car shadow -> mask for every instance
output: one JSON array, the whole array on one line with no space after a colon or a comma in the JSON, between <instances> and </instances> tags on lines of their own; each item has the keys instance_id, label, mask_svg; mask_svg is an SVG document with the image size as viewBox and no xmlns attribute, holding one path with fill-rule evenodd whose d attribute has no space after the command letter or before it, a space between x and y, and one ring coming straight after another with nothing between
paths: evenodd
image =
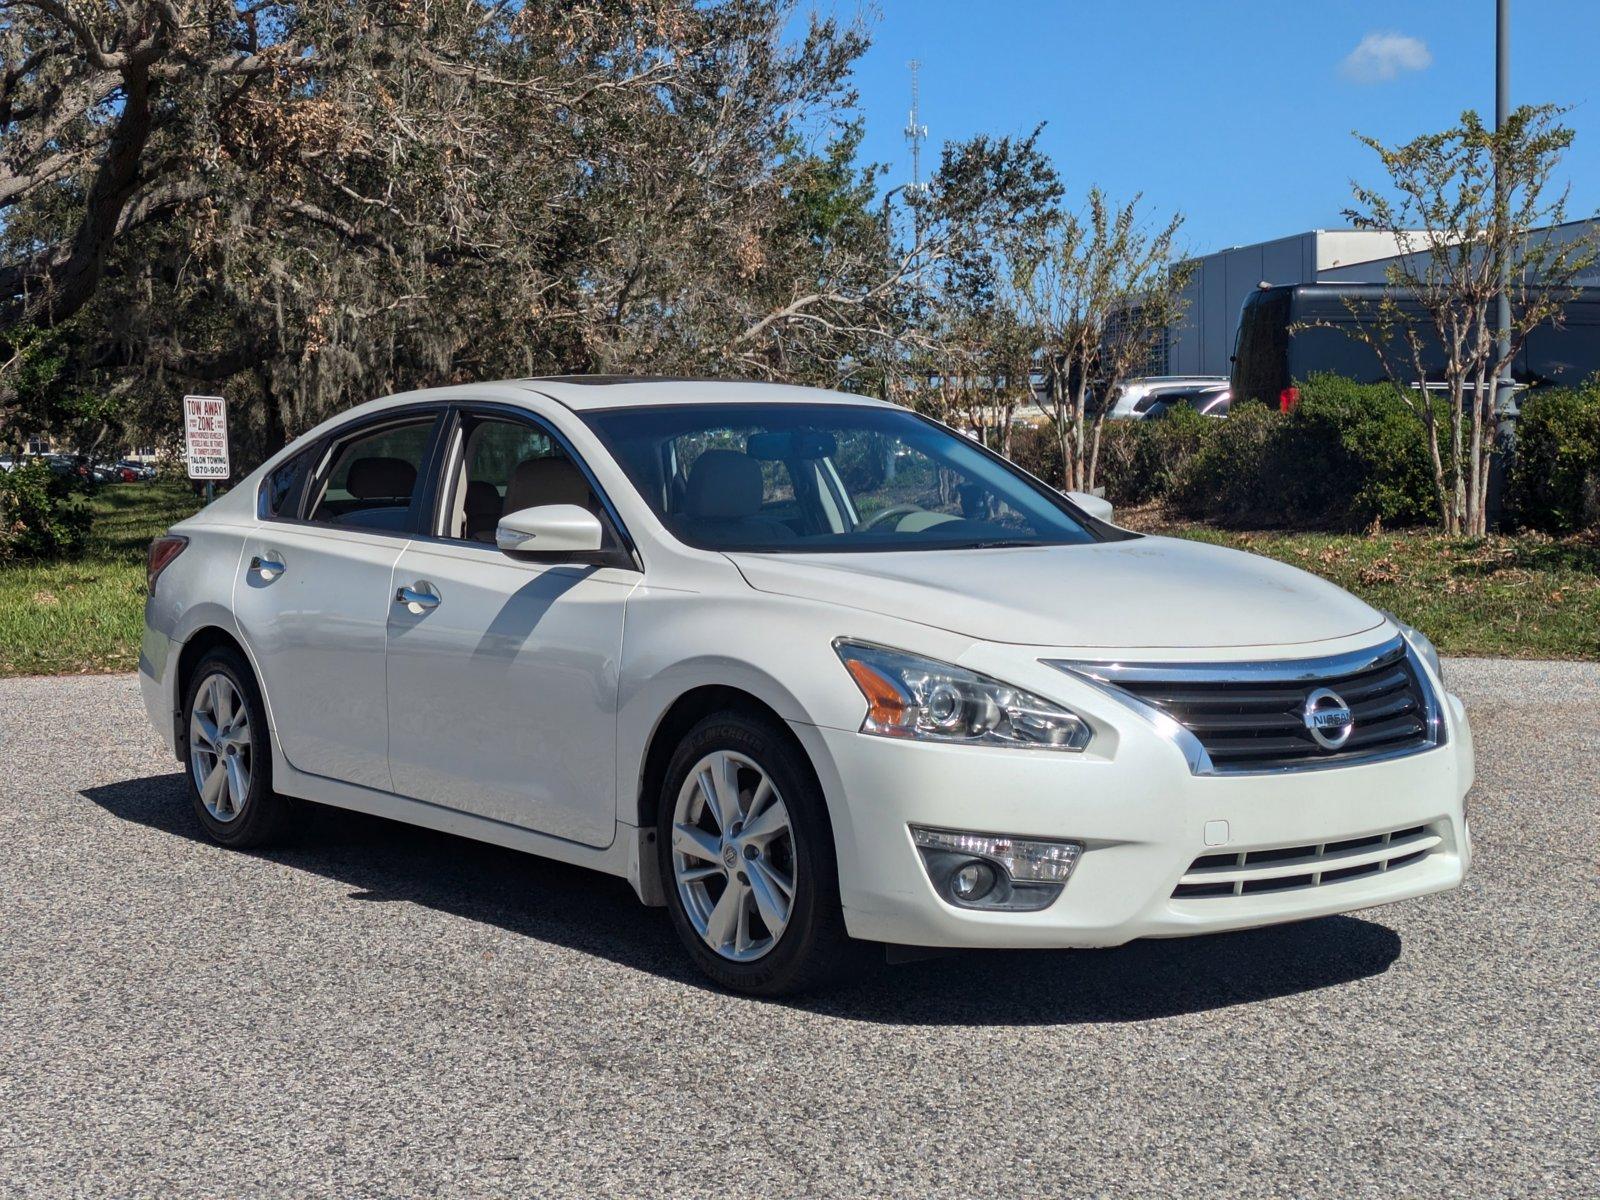
<instances>
[{"instance_id":1,"label":"car shadow","mask_svg":"<svg viewBox=\"0 0 1600 1200\"><path fill-rule=\"evenodd\" d=\"M1321 989L1381 974L1399 957L1401 940L1393 930L1369 920L1339 916L1251 931L1169 940L1135 942L1113 949L1086 951L968 951L871 970L826 992L778 1003L837 1018L904 1025L1039 1025L1138 1021L1200 1012ZM303 828L292 843L261 855L274 862L346 884L353 902L409 902L608 960L692 987L711 988L681 952L664 910L642 907L624 880L494 846L344 810L308 804ZM176 836L206 842L178 772L87 788L81 795L116 817Z\"/></svg>"}]
</instances>

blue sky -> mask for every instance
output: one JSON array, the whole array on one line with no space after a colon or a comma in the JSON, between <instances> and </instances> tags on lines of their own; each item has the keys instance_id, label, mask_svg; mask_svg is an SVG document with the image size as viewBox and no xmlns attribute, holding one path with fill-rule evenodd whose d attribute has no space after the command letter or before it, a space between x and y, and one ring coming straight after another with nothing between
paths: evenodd
<instances>
[{"instance_id":1,"label":"blue sky","mask_svg":"<svg viewBox=\"0 0 1600 1200\"><path fill-rule=\"evenodd\" d=\"M1352 176L1376 182L1375 157L1350 135L1356 129L1390 142L1447 126L1467 106L1493 115L1494 0L1331 0L1319 3L1291 0L1062 0L1056 3L885 0L868 20L874 41L858 72L868 158L891 164L890 181L909 178L909 155L902 133L909 101L909 58L922 61L922 119L929 129L924 171L943 141L980 132L1021 133L1046 120L1044 143L1064 175L1070 200L1097 182L1118 198L1142 191L1152 211L1185 213L1184 247L1197 253L1316 228L1341 228ZM1600 0L1512 0L1512 103L1558 102L1574 107L1567 119L1578 135L1561 173L1572 183L1571 216L1591 215L1600 202ZM822 10L852 16L855 6L822 0Z\"/></svg>"}]
</instances>

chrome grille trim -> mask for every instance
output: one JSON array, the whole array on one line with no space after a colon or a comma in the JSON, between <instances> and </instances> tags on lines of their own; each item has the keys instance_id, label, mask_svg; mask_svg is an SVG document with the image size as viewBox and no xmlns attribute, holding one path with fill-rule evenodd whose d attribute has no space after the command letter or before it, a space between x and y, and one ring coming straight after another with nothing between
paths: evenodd
<instances>
[{"instance_id":1,"label":"chrome grille trim","mask_svg":"<svg viewBox=\"0 0 1600 1200\"><path fill-rule=\"evenodd\" d=\"M1260 775L1368 764L1422 753L1445 743L1445 730L1439 698L1425 667L1407 641L1397 636L1379 645L1355 652L1315 658L1240 662L1178 663L1068 660L1043 660L1048 665L1080 679L1142 716L1182 753L1193 775ZM1297 747L1287 750L1282 760L1260 765L1233 761L1215 762L1200 732L1184 722L1181 710L1173 712L1136 692L1159 685L1188 686L1252 684L1329 684L1378 669L1388 660L1408 668L1407 692L1413 687L1421 705L1420 734L1406 734L1411 740L1366 750L1305 753ZM1262 723L1283 722L1284 712L1266 708ZM1217 720L1196 719L1194 725L1216 734ZM1230 720L1233 730L1247 731L1250 723ZM1380 712L1372 715L1393 718L1400 714Z\"/></svg>"}]
</instances>

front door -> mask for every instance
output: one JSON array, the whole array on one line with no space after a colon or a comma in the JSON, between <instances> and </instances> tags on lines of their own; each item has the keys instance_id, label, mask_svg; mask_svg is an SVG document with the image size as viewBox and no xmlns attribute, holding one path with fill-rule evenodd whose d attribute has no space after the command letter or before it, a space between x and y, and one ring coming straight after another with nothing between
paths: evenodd
<instances>
[{"instance_id":1,"label":"front door","mask_svg":"<svg viewBox=\"0 0 1600 1200\"><path fill-rule=\"evenodd\" d=\"M438 412L362 424L361 428L312 454L318 462L290 464L312 474L293 512L262 521L247 542L234 589L234 613L257 662L281 751L296 770L381 790L390 791L385 656L395 565L408 538L418 504L425 461Z\"/></svg>"},{"instance_id":2,"label":"front door","mask_svg":"<svg viewBox=\"0 0 1600 1200\"><path fill-rule=\"evenodd\" d=\"M511 559L493 546L493 526L502 512L549 503L596 503L586 477L546 427L515 417L465 417L446 465L436 537L410 542L398 559L388 625L388 705L391 772L396 793L593 846L608 846L614 838L616 810L616 709L625 602L641 575L615 566L535 563Z\"/></svg>"}]
</instances>

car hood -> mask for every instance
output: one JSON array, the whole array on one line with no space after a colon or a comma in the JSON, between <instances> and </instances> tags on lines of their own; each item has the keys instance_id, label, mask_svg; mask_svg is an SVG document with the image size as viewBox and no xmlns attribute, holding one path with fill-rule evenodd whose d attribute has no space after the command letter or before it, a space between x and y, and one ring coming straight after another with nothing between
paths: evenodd
<instances>
[{"instance_id":1,"label":"car hood","mask_svg":"<svg viewBox=\"0 0 1600 1200\"><path fill-rule=\"evenodd\" d=\"M1157 536L1083 545L973 550L830 554L728 554L750 585L758 590L881 613L992 642L1070 647L1165 648L1251 647L1324 641L1359 633L1382 624L1382 615L1344 590L1297 568L1264 557L1195 542Z\"/></svg>"}]
</instances>

